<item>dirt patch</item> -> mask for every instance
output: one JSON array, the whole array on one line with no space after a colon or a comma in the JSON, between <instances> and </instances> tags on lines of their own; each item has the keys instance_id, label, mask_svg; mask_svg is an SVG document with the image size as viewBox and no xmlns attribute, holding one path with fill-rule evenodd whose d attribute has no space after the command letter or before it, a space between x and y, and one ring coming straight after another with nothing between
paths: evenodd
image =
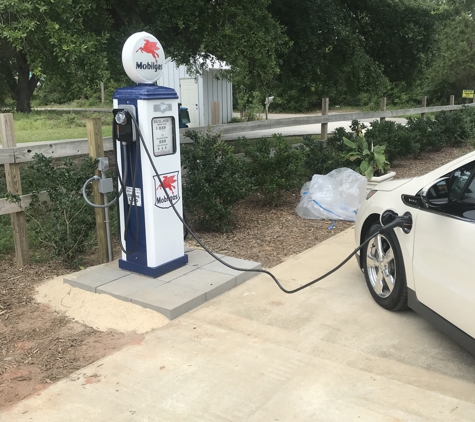
<instances>
[{"instance_id":1,"label":"dirt patch","mask_svg":"<svg viewBox=\"0 0 475 422\"><path fill-rule=\"evenodd\" d=\"M138 341L142 336L136 333L101 332L85 325L80 324L60 313L54 312L51 307L34 302L35 285L52 276L71 271L57 263L32 264L23 269L16 269L13 257L2 257L0 266L0 410L5 408L43 389L52 383L93 362L127 345Z\"/></svg>"},{"instance_id":2,"label":"dirt patch","mask_svg":"<svg viewBox=\"0 0 475 422\"><path fill-rule=\"evenodd\" d=\"M0 410L10 406L28 396L42 390L56 381L128 344L140 343L142 336L133 332L127 334L111 331L102 332L68 318L63 312L56 312L51 307L34 301L35 287L45 281L72 271L56 262L33 264L17 270L13 256L2 256L0 262ZM235 232L226 234L196 233L212 251L231 256L260 262L267 268L275 266L290 256L301 252L353 225L348 222L339 222L330 230L331 221L311 220L301 220L294 211L299 199L299 191L289 192L276 208L265 207L258 196L253 196L239 203L234 210L238 225ZM427 154L419 160L400 160L392 165L398 177L411 177L423 174L473 149L467 147L462 149L448 148L436 153ZM83 382L88 383L100 382L99 378L90 375ZM88 264L95 265L94 254L90 254ZM196 246L194 242L188 241L188 246ZM281 305L276 302L273 306Z\"/></svg>"}]
</instances>

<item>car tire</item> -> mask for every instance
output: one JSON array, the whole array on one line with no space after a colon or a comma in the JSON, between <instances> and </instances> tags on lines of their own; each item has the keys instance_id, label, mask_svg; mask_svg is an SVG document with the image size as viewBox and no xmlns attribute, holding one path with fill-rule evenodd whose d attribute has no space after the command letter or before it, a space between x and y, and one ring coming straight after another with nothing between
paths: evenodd
<instances>
[{"instance_id":1,"label":"car tire","mask_svg":"<svg viewBox=\"0 0 475 422\"><path fill-rule=\"evenodd\" d=\"M362 250L363 268L367 285L370 292L376 302L385 309L392 311L404 310L407 306L407 287L404 263L400 246L393 229L386 233L377 235L366 244ZM376 234L382 227L378 222L371 226L366 236L367 239Z\"/></svg>"}]
</instances>

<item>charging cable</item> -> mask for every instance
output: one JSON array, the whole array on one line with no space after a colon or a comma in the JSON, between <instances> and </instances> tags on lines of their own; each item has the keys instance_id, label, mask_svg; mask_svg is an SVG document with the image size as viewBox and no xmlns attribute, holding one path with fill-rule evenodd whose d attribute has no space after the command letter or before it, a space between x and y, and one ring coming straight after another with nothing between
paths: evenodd
<instances>
[{"instance_id":1,"label":"charging cable","mask_svg":"<svg viewBox=\"0 0 475 422\"><path fill-rule=\"evenodd\" d=\"M348 262L352 257L368 244L371 239L378 235L386 232L396 227L401 227L410 223L406 216L401 217L397 216L392 221L385 225L377 232L366 240L338 265L323 275L295 289L291 290L286 289L272 273L266 270L260 269L247 269L236 267L224 261L207 248L190 228L178 211L172 201L163 183L159 173L155 166L153 160L142 135L136 117L129 113L136 127L138 135L154 171L160 183L173 210L185 228L201 247L217 261L231 269L243 272L253 272L266 274L272 278L273 280L282 291L287 294L293 294L311 286L327 277L335 272Z\"/></svg>"}]
</instances>

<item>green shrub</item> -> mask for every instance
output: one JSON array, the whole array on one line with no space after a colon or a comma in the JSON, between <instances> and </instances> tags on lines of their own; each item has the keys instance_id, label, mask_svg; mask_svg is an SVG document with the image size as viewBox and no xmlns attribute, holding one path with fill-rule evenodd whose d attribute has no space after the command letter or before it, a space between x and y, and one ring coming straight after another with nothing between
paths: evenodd
<instances>
[{"instance_id":1,"label":"green shrub","mask_svg":"<svg viewBox=\"0 0 475 422\"><path fill-rule=\"evenodd\" d=\"M388 120L384 122L375 121L371 122L370 129L366 131L365 136L368 143L372 143L375 145L386 145L385 153L388 160L392 161L397 158L411 155L418 151L413 142L411 135L405 126Z\"/></svg>"},{"instance_id":2,"label":"green shrub","mask_svg":"<svg viewBox=\"0 0 475 422\"><path fill-rule=\"evenodd\" d=\"M189 220L203 229L222 232L231 230L234 226L231 213L231 206L244 197L250 192L251 188L249 181L243 174L243 162L234 155L232 147L220 140L219 136L208 133L199 133L195 131L187 131L186 136L193 140L193 144L185 146L181 151L182 163L185 173L183 184L183 190L184 204Z\"/></svg>"},{"instance_id":3,"label":"green shrub","mask_svg":"<svg viewBox=\"0 0 475 422\"><path fill-rule=\"evenodd\" d=\"M54 254L68 264L73 265L79 264L81 256L91 244L95 231L95 218L93 209L86 204L82 196L82 187L85 181L94 174L95 164L92 159L84 159L78 163L66 158L60 165L55 165L52 159L39 154L35 154L33 163L29 165L29 171L21 176L32 193L43 191L48 191L51 203L42 203L35 199L26 211L29 236L33 236L45 251L51 250Z\"/></svg>"},{"instance_id":4,"label":"green shrub","mask_svg":"<svg viewBox=\"0 0 475 422\"><path fill-rule=\"evenodd\" d=\"M367 126L357 120L352 120L349 131L342 127L337 127L328 137L327 142L327 146L333 150L333 151L342 152L346 150L346 147L344 142L344 138L348 139L352 141L356 141L357 136L363 133Z\"/></svg>"},{"instance_id":5,"label":"green shrub","mask_svg":"<svg viewBox=\"0 0 475 422\"><path fill-rule=\"evenodd\" d=\"M437 122L430 118L421 119L420 117L408 117L407 120L406 128L412 139L413 147L413 153L415 157L419 156L421 151L436 151L441 149L446 143L446 139L440 135Z\"/></svg>"},{"instance_id":6,"label":"green shrub","mask_svg":"<svg viewBox=\"0 0 475 422\"><path fill-rule=\"evenodd\" d=\"M263 195L265 199L269 204L274 205L282 196L284 191L300 186L305 172L304 166L305 156L305 151L301 148L293 148L292 144L286 138L279 134L275 134L270 138L261 138L252 143L244 138L239 140L247 160L248 173L252 179L253 185L258 192Z\"/></svg>"},{"instance_id":7,"label":"green shrub","mask_svg":"<svg viewBox=\"0 0 475 422\"><path fill-rule=\"evenodd\" d=\"M314 140L311 136L307 135L303 137L303 146L301 147L304 151L305 157L304 166L305 170L305 174L308 178L316 174L326 174L336 168L344 166L346 160L341 157L341 153L344 149L344 144L342 140L343 147L340 147L339 142L334 144L329 140L326 148L324 142L319 140Z\"/></svg>"},{"instance_id":8,"label":"green shrub","mask_svg":"<svg viewBox=\"0 0 475 422\"><path fill-rule=\"evenodd\" d=\"M14 250L13 239L13 235L10 215L0 215L0 254L3 254L11 252ZM3 197L5 196L0 196Z\"/></svg>"},{"instance_id":9,"label":"green shrub","mask_svg":"<svg viewBox=\"0 0 475 422\"><path fill-rule=\"evenodd\" d=\"M473 138L475 129L475 109L472 107L463 107L462 109L451 111L443 111L436 114L435 119L437 126L438 136L444 140L444 144L457 146Z\"/></svg>"}]
</instances>

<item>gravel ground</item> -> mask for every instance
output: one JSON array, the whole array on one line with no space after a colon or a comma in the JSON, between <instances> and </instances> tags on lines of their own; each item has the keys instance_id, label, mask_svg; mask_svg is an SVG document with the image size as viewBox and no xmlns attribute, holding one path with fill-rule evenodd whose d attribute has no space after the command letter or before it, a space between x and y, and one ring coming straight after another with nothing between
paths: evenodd
<instances>
[{"instance_id":1,"label":"gravel ground","mask_svg":"<svg viewBox=\"0 0 475 422\"><path fill-rule=\"evenodd\" d=\"M100 332L86 325L80 324L47 306L34 301L35 287L45 280L72 272L57 262L34 264L22 269L17 269L13 255L0 257L0 410L10 406L26 397L39 391L54 382L93 362L127 344L140 341L141 336L136 333ZM212 251L230 256L261 262L264 268L271 268L290 256L301 252L353 225L352 223L338 221L330 231L330 221L304 220L297 216L295 208L299 201L299 190L286 193L284 199L274 208L267 208L256 194L242 201L233 208L238 227L232 233L224 234L197 232L197 234ZM418 160L406 159L394 163L393 168L399 178L421 175L472 150L472 147L459 148L447 148L436 153L427 154ZM95 266L93 250L88 264ZM196 247L195 242L187 241L187 246Z\"/></svg>"}]
</instances>

